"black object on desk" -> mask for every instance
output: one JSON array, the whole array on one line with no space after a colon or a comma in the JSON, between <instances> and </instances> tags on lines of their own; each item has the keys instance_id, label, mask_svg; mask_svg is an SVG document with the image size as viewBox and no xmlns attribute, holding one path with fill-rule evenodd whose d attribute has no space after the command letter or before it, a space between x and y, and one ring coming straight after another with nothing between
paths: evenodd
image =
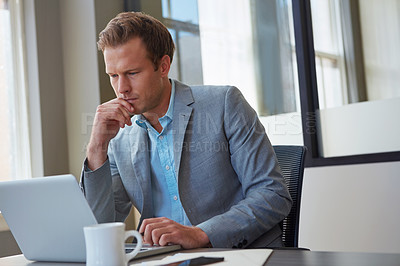
<instances>
[{"instance_id":1,"label":"black object on desk","mask_svg":"<svg viewBox=\"0 0 400 266\"><path fill-rule=\"evenodd\" d=\"M206 257L202 256L200 257L194 258L186 260L173 263L166 264L163 266L196 266L212 264L218 262L224 261L224 258L222 257Z\"/></svg>"}]
</instances>

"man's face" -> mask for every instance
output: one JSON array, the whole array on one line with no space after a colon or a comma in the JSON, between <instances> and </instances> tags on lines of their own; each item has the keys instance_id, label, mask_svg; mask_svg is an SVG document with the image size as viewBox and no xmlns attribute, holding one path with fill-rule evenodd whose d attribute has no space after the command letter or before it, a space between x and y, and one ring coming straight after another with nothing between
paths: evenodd
<instances>
[{"instance_id":1,"label":"man's face","mask_svg":"<svg viewBox=\"0 0 400 266\"><path fill-rule=\"evenodd\" d=\"M106 68L106 73L109 75L111 84L117 97L124 99L130 103L134 108L134 114L162 115L167 110L169 101L169 92L167 84L168 80L168 73L170 65L169 56L164 56L161 60L160 65L156 71L153 64L147 55L147 51L145 46L140 38L134 37L125 44L115 47L106 47L104 51L104 56Z\"/></svg>"}]
</instances>

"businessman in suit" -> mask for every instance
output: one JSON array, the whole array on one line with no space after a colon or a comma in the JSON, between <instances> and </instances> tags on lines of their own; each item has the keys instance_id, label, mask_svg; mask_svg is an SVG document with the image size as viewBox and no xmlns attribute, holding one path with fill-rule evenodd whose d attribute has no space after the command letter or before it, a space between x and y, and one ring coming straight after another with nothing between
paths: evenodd
<instances>
[{"instance_id":1,"label":"businessman in suit","mask_svg":"<svg viewBox=\"0 0 400 266\"><path fill-rule=\"evenodd\" d=\"M263 127L254 111L247 103L238 89L231 86L188 86L168 77L174 50L173 40L167 29L157 20L141 13L127 12L114 17L100 34L98 45L104 56L106 67L116 98L101 105L97 108L81 180L81 186L98 222L124 221L133 204L141 214L139 229L145 242L158 245L181 244L184 248L215 247L240 248L282 246L281 230L278 224L289 213L292 203L273 150Z\"/></svg>"}]
</instances>

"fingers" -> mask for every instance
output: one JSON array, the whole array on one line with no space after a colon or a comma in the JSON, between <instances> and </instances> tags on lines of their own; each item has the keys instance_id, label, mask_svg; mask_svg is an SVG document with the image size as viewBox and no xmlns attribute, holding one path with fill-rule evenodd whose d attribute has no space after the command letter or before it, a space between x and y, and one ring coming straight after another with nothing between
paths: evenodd
<instances>
[{"instance_id":1,"label":"fingers","mask_svg":"<svg viewBox=\"0 0 400 266\"><path fill-rule=\"evenodd\" d=\"M135 111L132 105L126 101L122 99L117 98L102 104L98 106L96 112L89 145L88 146L89 150L91 150L95 153L99 151L103 152L107 150L108 142L118 133L119 129L125 127L125 125L132 125L131 118L131 114Z\"/></svg>"},{"instance_id":2,"label":"fingers","mask_svg":"<svg viewBox=\"0 0 400 266\"><path fill-rule=\"evenodd\" d=\"M117 99L114 99L109 102L107 102L111 105L109 111L114 111L112 110L118 111L114 114L119 115L117 116L122 119L120 120L126 122L125 124L131 125L131 115L133 114L134 110L133 106L131 104L124 100L119 98L115 98ZM118 109L113 109L116 108Z\"/></svg>"},{"instance_id":3,"label":"fingers","mask_svg":"<svg viewBox=\"0 0 400 266\"><path fill-rule=\"evenodd\" d=\"M138 232L143 235L143 239L145 243L152 245L157 245L164 246L170 244L180 244L183 248L187 249L203 247L207 246L209 242L208 236L201 229L197 227L187 226L182 225L171 220L163 217L159 218L144 219Z\"/></svg>"},{"instance_id":4,"label":"fingers","mask_svg":"<svg viewBox=\"0 0 400 266\"><path fill-rule=\"evenodd\" d=\"M123 128L126 125L132 125L131 120L131 114L135 111L132 105L126 101L119 98L117 98L98 106L96 114L100 120L99 122L115 121L119 123L119 127Z\"/></svg>"},{"instance_id":5,"label":"fingers","mask_svg":"<svg viewBox=\"0 0 400 266\"><path fill-rule=\"evenodd\" d=\"M131 114L133 114L134 110L133 106L128 102L127 101L120 98L117 98L112 100L109 102L113 101L111 102L118 102L118 104L120 104L125 107L126 110Z\"/></svg>"},{"instance_id":6,"label":"fingers","mask_svg":"<svg viewBox=\"0 0 400 266\"><path fill-rule=\"evenodd\" d=\"M166 218L162 217L163 218L157 218L145 219L142 223L141 228L140 226L139 233L143 234L143 239L145 243L147 243L151 245L162 245L159 241L162 235L170 233L175 230L174 229L173 227L176 223L175 222ZM169 243L165 243L164 245L168 244Z\"/></svg>"},{"instance_id":7,"label":"fingers","mask_svg":"<svg viewBox=\"0 0 400 266\"><path fill-rule=\"evenodd\" d=\"M131 125L131 118L134 112L134 108L130 103L125 100L118 98L116 99L115 100L116 104L120 105L119 106L119 109L124 115L128 123L126 124Z\"/></svg>"},{"instance_id":8,"label":"fingers","mask_svg":"<svg viewBox=\"0 0 400 266\"><path fill-rule=\"evenodd\" d=\"M100 106L98 107L96 115L98 116L98 122L100 123L109 124L114 122L118 123L119 127L123 128L126 124L131 125L130 117L128 112L123 108L117 105L113 106Z\"/></svg>"}]
</instances>

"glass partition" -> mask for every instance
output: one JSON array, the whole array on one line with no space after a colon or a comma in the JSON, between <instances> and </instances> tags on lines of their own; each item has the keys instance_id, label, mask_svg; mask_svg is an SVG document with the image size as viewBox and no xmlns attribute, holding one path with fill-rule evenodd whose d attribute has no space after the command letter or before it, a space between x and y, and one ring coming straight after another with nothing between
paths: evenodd
<instances>
[{"instance_id":1,"label":"glass partition","mask_svg":"<svg viewBox=\"0 0 400 266\"><path fill-rule=\"evenodd\" d=\"M323 157L332 157L398 151L400 150L400 122L396 119L390 119L400 114L400 53L398 49L400 45L400 2L396 0L311 0L311 8L318 92L318 99L319 109L317 114L319 153Z\"/></svg>"},{"instance_id":2,"label":"glass partition","mask_svg":"<svg viewBox=\"0 0 400 266\"><path fill-rule=\"evenodd\" d=\"M155 0L151 6L145 1L127 1L127 6L135 7L134 11L143 11L160 19L169 29L175 41L177 48L174 58L170 76L189 84L228 85L235 85L241 90L247 100L260 116L265 116L299 111L299 101L296 68L293 34L290 34L291 21L291 1L285 0L266 1L262 0L162 0L158 6ZM160 13L162 17L156 16Z\"/></svg>"}]
</instances>

